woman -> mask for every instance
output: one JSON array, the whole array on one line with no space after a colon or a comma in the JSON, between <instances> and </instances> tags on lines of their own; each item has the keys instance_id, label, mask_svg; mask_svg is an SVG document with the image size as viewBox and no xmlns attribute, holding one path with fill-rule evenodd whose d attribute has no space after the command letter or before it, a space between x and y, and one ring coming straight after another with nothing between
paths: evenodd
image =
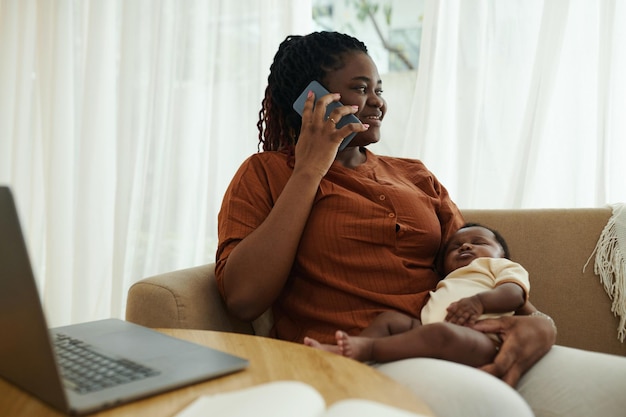
<instances>
[{"instance_id":1,"label":"woman","mask_svg":"<svg viewBox=\"0 0 626 417\"><path fill-rule=\"evenodd\" d=\"M290 36L281 44L272 64L258 125L263 152L253 155L241 165L226 193L219 217L219 243L216 268L217 285L231 313L244 320L254 320L270 307L274 317L272 336L301 343L305 335L330 344L337 328L356 335L382 312L396 310L417 318L427 296L439 279L434 267L441 245L465 222L445 189L420 161L374 155L365 146L378 142L386 110L380 76L363 43L352 37L334 32L320 32L302 36ZM525 416L533 415L528 406L514 390L487 374L491 373L515 387L522 375L551 349L557 333L551 320L539 314L529 302L516 313L526 315L479 322L478 330L499 333L504 341L494 363L484 366L485 372L442 361L421 358L381 365L379 369L411 387L438 415ZM318 80L333 93L319 98L309 93L301 119L291 106L311 80ZM543 392L527 400L536 408L550 407L555 397L542 398ZM352 113L361 121L337 128L335 122ZM340 142L352 132L357 133L348 146L338 153ZM345 104L325 116L325 107L335 100ZM554 372L546 371L532 381L549 376L554 384Z\"/></svg>"}]
</instances>

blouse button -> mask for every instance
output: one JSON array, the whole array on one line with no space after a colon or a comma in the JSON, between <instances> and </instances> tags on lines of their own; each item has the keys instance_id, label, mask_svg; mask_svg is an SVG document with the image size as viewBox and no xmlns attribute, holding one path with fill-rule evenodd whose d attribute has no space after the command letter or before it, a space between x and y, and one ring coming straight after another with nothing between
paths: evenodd
<instances>
[{"instance_id":1,"label":"blouse button","mask_svg":"<svg viewBox=\"0 0 626 417\"><path fill-rule=\"evenodd\" d=\"M390 213L387 215L391 218L394 218L395 217L395 213Z\"/></svg>"},{"instance_id":2,"label":"blouse button","mask_svg":"<svg viewBox=\"0 0 626 417\"><path fill-rule=\"evenodd\" d=\"M384 195L380 195L379 198L381 201L385 200L386 198L386 196Z\"/></svg>"}]
</instances>

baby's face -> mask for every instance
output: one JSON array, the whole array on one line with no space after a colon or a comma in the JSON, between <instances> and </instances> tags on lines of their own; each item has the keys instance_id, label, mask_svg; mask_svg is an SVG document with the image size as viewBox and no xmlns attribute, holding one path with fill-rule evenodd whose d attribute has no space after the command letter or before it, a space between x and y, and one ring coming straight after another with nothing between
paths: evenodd
<instances>
[{"instance_id":1,"label":"baby's face","mask_svg":"<svg viewBox=\"0 0 626 417\"><path fill-rule=\"evenodd\" d=\"M504 250L497 241L495 235L489 230L483 227L474 226L461 229L452 237L446 249L444 256L444 272L446 275L454 270L467 265L475 259L480 257L501 258L504 256Z\"/></svg>"}]
</instances>

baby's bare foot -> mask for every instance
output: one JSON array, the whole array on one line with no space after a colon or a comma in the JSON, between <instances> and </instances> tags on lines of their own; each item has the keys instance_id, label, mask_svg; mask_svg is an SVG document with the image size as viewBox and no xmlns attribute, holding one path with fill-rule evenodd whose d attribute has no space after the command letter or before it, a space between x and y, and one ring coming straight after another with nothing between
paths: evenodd
<instances>
[{"instance_id":1,"label":"baby's bare foot","mask_svg":"<svg viewBox=\"0 0 626 417\"><path fill-rule=\"evenodd\" d=\"M336 331L335 337L340 351L343 356L362 361L368 361L372 360L372 347L374 339L365 337L353 336L349 336L345 331Z\"/></svg>"},{"instance_id":2,"label":"baby's bare foot","mask_svg":"<svg viewBox=\"0 0 626 417\"><path fill-rule=\"evenodd\" d=\"M341 352L338 346L336 345L327 344L323 344L318 341L314 339L309 337L305 337L304 340L304 344L307 346L317 349L341 355Z\"/></svg>"}]
</instances>

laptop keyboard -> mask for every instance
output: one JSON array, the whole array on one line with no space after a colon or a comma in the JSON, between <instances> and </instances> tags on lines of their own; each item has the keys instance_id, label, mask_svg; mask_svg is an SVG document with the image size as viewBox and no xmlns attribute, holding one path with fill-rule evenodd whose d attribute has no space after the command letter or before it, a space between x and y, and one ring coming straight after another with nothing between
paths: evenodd
<instances>
[{"instance_id":1,"label":"laptop keyboard","mask_svg":"<svg viewBox=\"0 0 626 417\"><path fill-rule=\"evenodd\" d=\"M83 394L150 377L160 373L155 370L144 366L132 361L119 357L108 356L89 345L77 339L58 333L53 336L57 358L66 387L78 393Z\"/></svg>"}]
</instances>

